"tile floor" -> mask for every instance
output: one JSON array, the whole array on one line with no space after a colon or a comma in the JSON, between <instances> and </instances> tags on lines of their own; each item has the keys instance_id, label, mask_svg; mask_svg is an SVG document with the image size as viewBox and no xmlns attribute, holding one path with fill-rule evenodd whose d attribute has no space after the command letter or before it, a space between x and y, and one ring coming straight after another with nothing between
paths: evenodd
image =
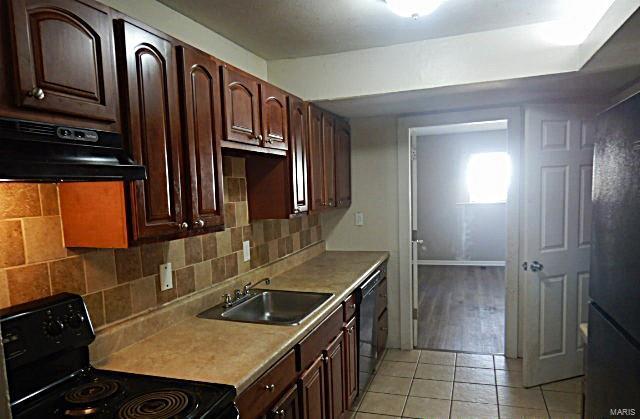
<instances>
[{"instance_id":1,"label":"tile floor","mask_svg":"<svg viewBox=\"0 0 640 419\"><path fill-rule=\"evenodd\" d=\"M424 350L404 351L388 349L380 366L369 387L362 395L352 414L352 419L419 418L581 418L582 378L576 378L528 389L522 386L522 360L512 360L499 356L444 352Z\"/></svg>"}]
</instances>

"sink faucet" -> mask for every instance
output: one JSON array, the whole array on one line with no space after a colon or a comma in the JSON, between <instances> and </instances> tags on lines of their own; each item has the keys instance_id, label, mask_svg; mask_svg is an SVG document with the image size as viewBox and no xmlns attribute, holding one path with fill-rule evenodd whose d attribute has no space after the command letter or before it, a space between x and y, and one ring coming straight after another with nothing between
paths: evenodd
<instances>
[{"instance_id":1,"label":"sink faucet","mask_svg":"<svg viewBox=\"0 0 640 419\"><path fill-rule=\"evenodd\" d=\"M234 290L233 296L229 293L224 294L224 301L223 308L229 308L240 302L246 300L249 296L250 290L264 282L267 286L271 282L270 278L265 278L252 285L251 281L243 286L242 290L238 289Z\"/></svg>"}]
</instances>

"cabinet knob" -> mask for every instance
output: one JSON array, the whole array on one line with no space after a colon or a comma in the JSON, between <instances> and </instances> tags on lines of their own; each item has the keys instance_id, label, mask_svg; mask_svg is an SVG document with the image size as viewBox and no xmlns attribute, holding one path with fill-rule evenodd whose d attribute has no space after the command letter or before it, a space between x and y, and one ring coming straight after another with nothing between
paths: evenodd
<instances>
[{"instance_id":1,"label":"cabinet knob","mask_svg":"<svg viewBox=\"0 0 640 419\"><path fill-rule=\"evenodd\" d=\"M190 225L186 222L183 222L179 224L179 228L182 230L184 230L188 228L189 226Z\"/></svg>"},{"instance_id":2,"label":"cabinet knob","mask_svg":"<svg viewBox=\"0 0 640 419\"><path fill-rule=\"evenodd\" d=\"M293 212L296 213L296 214L301 212L302 211L298 208L294 208Z\"/></svg>"},{"instance_id":3,"label":"cabinet knob","mask_svg":"<svg viewBox=\"0 0 640 419\"><path fill-rule=\"evenodd\" d=\"M284 417L286 413L284 409L280 409L274 412L276 416L280 417Z\"/></svg>"},{"instance_id":4,"label":"cabinet knob","mask_svg":"<svg viewBox=\"0 0 640 419\"><path fill-rule=\"evenodd\" d=\"M382 331L386 331L389 329L386 327L381 327L380 330Z\"/></svg>"},{"instance_id":5,"label":"cabinet knob","mask_svg":"<svg viewBox=\"0 0 640 419\"><path fill-rule=\"evenodd\" d=\"M254 137L254 138L260 141L262 141L263 138L261 134L259 134Z\"/></svg>"},{"instance_id":6,"label":"cabinet knob","mask_svg":"<svg viewBox=\"0 0 640 419\"><path fill-rule=\"evenodd\" d=\"M199 219L195 221L194 224L196 227L203 228L205 225L205 221L201 219Z\"/></svg>"},{"instance_id":7,"label":"cabinet knob","mask_svg":"<svg viewBox=\"0 0 640 419\"><path fill-rule=\"evenodd\" d=\"M348 306L352 309L355 309L356 308L356 304L354 303L352 303Z\"/></svg>"},{"instance_id":8,"label":"cabinet knob","mask_svg":"<svg viewBox=\"0 0 640 419\"><path fill-rule=\"evenodd\" d=\"M33 97L38 100L42 100L45 98L45 94L42 88L35 86L32 90L27 93L29 97L30 96Z\"/></svg>"},{"instance_id":9,"label":"cabinet knob","mask_svg":"<svg viewBox=\"0 0 640 419\"><path fill-rule=\"evenodd\" d=\"M273 392L275 388L275 385L273 384L268 384L270 385L265 385L265 390L270 391L268 392Z\"/></svg>"}]
</instances>

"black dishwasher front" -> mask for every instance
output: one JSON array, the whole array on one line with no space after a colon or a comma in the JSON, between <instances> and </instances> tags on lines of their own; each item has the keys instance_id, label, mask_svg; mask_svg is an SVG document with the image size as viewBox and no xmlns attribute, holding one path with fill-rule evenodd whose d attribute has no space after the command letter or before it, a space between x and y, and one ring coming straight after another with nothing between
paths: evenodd
<instances>
[{"instance_id":1,"label":"black dishwasher front","mask_svg":"<svg viewBox=\"0 0 640 419\"><path fill-rule=\"evenodd\" d=\"M376 304L378 285L382 278L381 271L379 268L358 290L358 297L360 302L358 315L359 345L359 384L360 390L363 390L367 385L377 364L377 327Z\"/></svg>"}]
</instances>

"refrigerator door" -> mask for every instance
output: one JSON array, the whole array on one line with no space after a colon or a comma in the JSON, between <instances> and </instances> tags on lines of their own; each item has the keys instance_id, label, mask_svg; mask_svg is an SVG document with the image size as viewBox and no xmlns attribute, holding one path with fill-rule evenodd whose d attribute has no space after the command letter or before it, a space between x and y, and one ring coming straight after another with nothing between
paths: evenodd
<instances>
[{"instance_id":1,"label":"refrigerator door","mask_svg":"<svg viewBox=\"0 0 640 419\"><path fill-rule=\"evenodd\" d=\"M636 340L640 341L640 248L640 165L640 93L599 116L597 120L593 184L593 218L591 276L589 292L590 298Z\"/></svg>"},{"instance_id":2,"label":"refrigerator door","mask_svg":"<svg viewBox=\"0 0 640 419\"><path fill-rule=\"evenodd\" d=\"M640 348L627 339L624 334L609 321L603 315L593 303L589 305L589 326L587 350L586 395L585 418L600 418L616 416L640 416Z\"/></svg>"}]
</instances>

